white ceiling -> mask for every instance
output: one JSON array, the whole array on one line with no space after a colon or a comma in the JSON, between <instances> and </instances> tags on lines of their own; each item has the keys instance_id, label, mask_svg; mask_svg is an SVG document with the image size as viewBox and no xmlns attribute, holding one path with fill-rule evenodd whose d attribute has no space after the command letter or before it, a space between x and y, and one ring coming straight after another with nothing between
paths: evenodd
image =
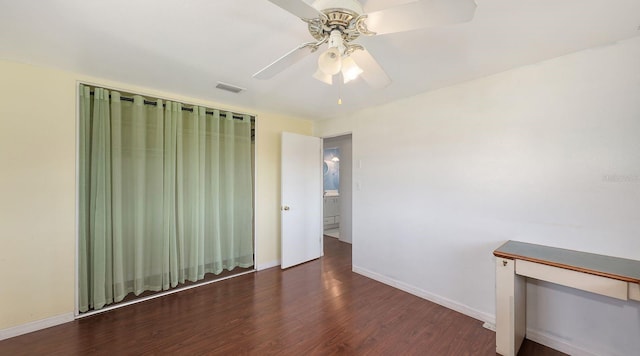
<instances>
[{"instance_id":1,"label":"white ceiling","mask_svg":"<svg viewBox=\"0 0 640 356\"><path fill-rule=\"evenodd\" d=\"M56 68L246 108L253 112L262 111L286 114L312 119L329 118L461 82L640 35L640 0L478 0L475 18L469 23L396 34L359 39L386 70L393 82L385 89L371 89L361 79L343 86L329 86L312 78L318 54L312 55L270 80L253 79L253 74L299 44L312 40L304 22L266 0L105 0L101 1L73 0L0 0L0 58ZM218 80L248 89L240 94L232 94L214 88ZM341 91L343 105L336 105Z\"/></svg>"}]
</instances>

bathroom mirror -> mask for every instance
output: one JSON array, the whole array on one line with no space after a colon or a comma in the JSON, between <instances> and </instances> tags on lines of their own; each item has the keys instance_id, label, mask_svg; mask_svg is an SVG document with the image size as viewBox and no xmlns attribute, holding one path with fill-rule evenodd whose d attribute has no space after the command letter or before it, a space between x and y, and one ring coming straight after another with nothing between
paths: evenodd
<instances>
[{"instance_id":1,"label":"bathroom mirror","mask_svg":"<svg viewBox=\"0 0 640 356\"><path fill-rule=\"evenodd\" d=\"M325 196L335 195L339 195L339 171L340 155L339 148L334 147L332 148L325 148L323 158L323 172L324 190Z\"/></svg>"}]
</instances>

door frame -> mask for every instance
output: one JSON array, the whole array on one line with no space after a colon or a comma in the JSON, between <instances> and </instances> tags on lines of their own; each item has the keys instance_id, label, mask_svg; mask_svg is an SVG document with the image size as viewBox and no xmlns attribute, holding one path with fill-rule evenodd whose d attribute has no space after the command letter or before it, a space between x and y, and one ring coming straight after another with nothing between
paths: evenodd
<instances>
[{"instance_id":1,"label":"door frame","mask_svg":"<svg viewBox=\"0 0 640 356\"><path fill-rule=\"evenodd\" d=\"M351 155L350 159L351 177L351 182L350 186L351 192L350 202L351 208L351 212L348 216L349 221L351 228L350 236L351 238L351 245L353 246L354 242L353 235L353 195L355 184L354 185L355 180L353 178L354 166L354 151L353 149L354 145L353 141L354 135L352 131L348 131L340 133L321 136L322 142L322 149L324 155L324 140L329 139L341 137L351 135ZM343 219L342 214L342 194L340 194L341 204L341 210L339 230L342 236L343 225L342 224ZM339 239L340 241L345 242L345 241ZM324 193L324 190L320 193ZM342 183L340 185L342 188ZM323 231L324 233L324 226Z\"/></svg>"}]
</instances>

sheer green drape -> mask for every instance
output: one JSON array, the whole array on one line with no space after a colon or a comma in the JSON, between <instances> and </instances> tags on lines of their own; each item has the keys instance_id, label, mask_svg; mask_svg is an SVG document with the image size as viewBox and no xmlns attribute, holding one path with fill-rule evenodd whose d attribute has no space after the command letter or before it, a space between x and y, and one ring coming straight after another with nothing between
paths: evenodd
<instances>
[{"instance_id":1,"label":"sheer green drape","mask_svg":"<svg viewBox=\"0 0 640 356\"><path fill-rule=\"evenodd\" d=\"M92 99L89 87L81 86L80 90L79 247L80 311L101 308L105 305L120 301L131 291L137 295L146 290L156 291L168 289L186 281L196 281L203 278L205 273L218 273L238 267L253 266L251 143L251 124L248 115L242 120L232 119L232 113L207 112L205 108L194 106L192 112L183 110L181 103L159 100L153 105L145 104L143 96L133 96L133 102L122 101L118 92L96 88Z\"/></svg>"}]
</instances>

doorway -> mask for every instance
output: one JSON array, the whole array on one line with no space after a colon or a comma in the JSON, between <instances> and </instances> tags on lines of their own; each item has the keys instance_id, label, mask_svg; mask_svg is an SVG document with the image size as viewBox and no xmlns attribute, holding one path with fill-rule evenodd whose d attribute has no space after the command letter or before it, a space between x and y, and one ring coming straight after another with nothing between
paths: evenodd
<instances>
[{"instance_id":1,"label":"doorway","mask_svg":"<svg viewBox=\"0 0 640 356\"><path fill-rule=\"evenodd\" d=\"M323 139L323 229L325 238L334 238L347 243L352 243L352 134L342 135Z\"/></svg>"}]
</instances>

